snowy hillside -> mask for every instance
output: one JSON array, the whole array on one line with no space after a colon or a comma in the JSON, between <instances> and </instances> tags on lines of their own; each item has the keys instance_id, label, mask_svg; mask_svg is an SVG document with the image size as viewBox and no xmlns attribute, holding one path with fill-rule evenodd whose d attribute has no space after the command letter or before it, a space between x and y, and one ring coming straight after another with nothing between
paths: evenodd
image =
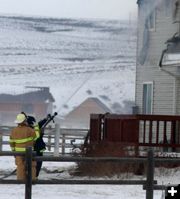
<instances>
[{"instance_id":1,"label":"snowy hillside","mask_svg":"<svg viewBox=\"0 0 180 199\"><path fill-rule=\"evenodd\" d=\"M0 93L8 93L15 94L30 91L24 86L49 86L52 93L55 98L56 110L63 114L67 114L74 107L78 105L88 97L97 97L105 103L112 111L117 113L122 112L128 112L134 100L135 74L136 26L135 24L123 21L109 21L87 20L61 19L24 17L14 16L0 16Z\"/></svg>"}]
</instances>

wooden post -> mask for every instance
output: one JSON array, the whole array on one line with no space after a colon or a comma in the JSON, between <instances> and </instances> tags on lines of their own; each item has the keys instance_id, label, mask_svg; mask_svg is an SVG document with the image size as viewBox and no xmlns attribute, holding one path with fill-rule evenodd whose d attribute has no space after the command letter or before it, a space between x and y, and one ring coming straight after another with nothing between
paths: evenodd
<instances>
[{"instance_id":1,"label":"wooden post","mask_svg":"<svg viewBox=\"0 0 180 199\"><path fill-rule=\"evenodd\" d=\"M147 163L147 179L146 194L146 199L153 199L153 194L154 178L154 157L153 150L151 147L148 152Z\"/></svg>"},{"instance_id":2,"label":"wooden post","mask_svg":"<svg viewBox=\"0 0 180 199\"><path fill-rule=\"evenodd\" d=\"M65 136L66 135L62 134L62 153L64 156L65 152Z\"/></svg>"},{"instance_id":3,"label":"wooden post","mask_svg":"<svg viewBox=\"0 0 180 199\"><path fill-rule=\"evenodd\" d=\"M3 138L3 136L0 132L0 153L2 150Z\"/></svg>"},{"instance_id":4,"label":"wooden post","mask_svg":"<svg viewBox=\"0 0 180 199\"><path fill-rule=\"evenodd\" d=\"M31 199L32 193L32 147L27 147L25 155L26 167L26 174L25 189L25 199Z\"/></svg>"},{"instance_id":5,"label":"wooden post","mask_svg":"<svg viewBox=\"0 0 180 199\"><path fill-rule=\"evenodd\" d=\"M48 151L51 151L51 131L48 131Z\"/></svg>"},{"instance_id":6,"label":"wooden post","mask_svg":"<svg viewBox=\"0 0 180 199\"><path fill-rule=\"evenodd\" d=\"M55 125L55 136L54 140L55 138L54 143L55 141L54 146L54 156L59 156L59 146L60 132L60 125L61 124L57 123Z\"/></svg>"}]
</instances>

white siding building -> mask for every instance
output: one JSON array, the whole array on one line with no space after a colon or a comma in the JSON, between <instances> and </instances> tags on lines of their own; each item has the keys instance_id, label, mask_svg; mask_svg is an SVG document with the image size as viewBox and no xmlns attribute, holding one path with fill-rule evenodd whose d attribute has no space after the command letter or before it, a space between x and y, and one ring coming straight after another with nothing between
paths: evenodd
<instances>
[{"instance_id":1,"label":"white siding building","mask_svg":"<svg viewBox=\"0 0 180 199\"><path fill-rule=\"evenodd\" d=\"M136 91L135 98L136 104L138 108L138 113L145 114L158 114L175 115L180 114L180 80L179 82L180 74L180 0L138 0L138 30L137 53L136 78Z\"/></svg>"}]
</instances>

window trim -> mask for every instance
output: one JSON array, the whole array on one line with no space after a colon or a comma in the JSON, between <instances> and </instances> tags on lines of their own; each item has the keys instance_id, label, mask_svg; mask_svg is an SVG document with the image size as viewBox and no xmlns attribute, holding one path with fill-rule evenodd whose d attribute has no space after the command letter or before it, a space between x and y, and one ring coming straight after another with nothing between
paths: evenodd
<instances>
[{"instance_id":1,"label":"window trim","mask_svg":"<svg viewBox=\"0 0 180 199\"><path fill-rule=\"evenodd\" d=\"M156 8L154 8L154 9L150 14L147 19L148 21L148 30L153 32L154 31L156 30ZM150 17L152 13L154 15L153 19L154 18L153 22L153 26L151 29L150 24Z\"/></svg>"},{"instance_id":2,"label":"window trim","mask_svg":"<svg viewBox=\"0 0 180 199\"><path fill-rule=\"evenodd\" d=\"M153 114L153 100L154 94L153 96L154 86L154 82L152 81L146 81L148 82L143 82L142 87L142 110L143 114ZM144 110L144 85L152 85L151 100L151 109L150 113L145 113Z\"/></svg>"}]
</instances>

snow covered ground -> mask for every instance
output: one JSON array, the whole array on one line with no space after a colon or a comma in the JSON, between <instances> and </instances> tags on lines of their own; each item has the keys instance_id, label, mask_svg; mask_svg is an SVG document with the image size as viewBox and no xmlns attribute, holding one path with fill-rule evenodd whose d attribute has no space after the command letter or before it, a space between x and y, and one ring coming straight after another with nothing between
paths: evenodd
<instances>
[{"instance_id":1,"label":"snow covered ground","mask_svg":"<svg viewBox=\"0 0 180 199\"><path fill-rule=\"evenodd\" d=\"M33 185L32 190L32 199L48 198L57 199L77 199L81 198L96 199L105 199L103 198L112 199L145 199L145 192L140 185L134 186L136 185ZM53 178L58 179L116 179L114 180L121 179L136 179L145 180L145 176L135 176L130 173L125 175L115 176L111 178L105 177L101 178L79 177L75 177L69 174L71 170L76 167L76 164L67 162L63 163L55 162L43 162L43 169L41 172L39 179L49 179ZM159 185L168 183L179 184L180 172L179 168L169 169L162 168L158 168L155 172L155 180L157 180ZM9 199L10 196L13 199L24 199L25 185L4 185L0 184L0 199ZM7 173L8 173L15 169L14 161L14 157L0 157L0 177ZM154 199L163 199L163 191L154 191ZM15 179L15 176L11 176L7 179ZM54 171L56 172L49 173L45 172L48 170L49 171Z\"/></svg>"}]
</instances>

